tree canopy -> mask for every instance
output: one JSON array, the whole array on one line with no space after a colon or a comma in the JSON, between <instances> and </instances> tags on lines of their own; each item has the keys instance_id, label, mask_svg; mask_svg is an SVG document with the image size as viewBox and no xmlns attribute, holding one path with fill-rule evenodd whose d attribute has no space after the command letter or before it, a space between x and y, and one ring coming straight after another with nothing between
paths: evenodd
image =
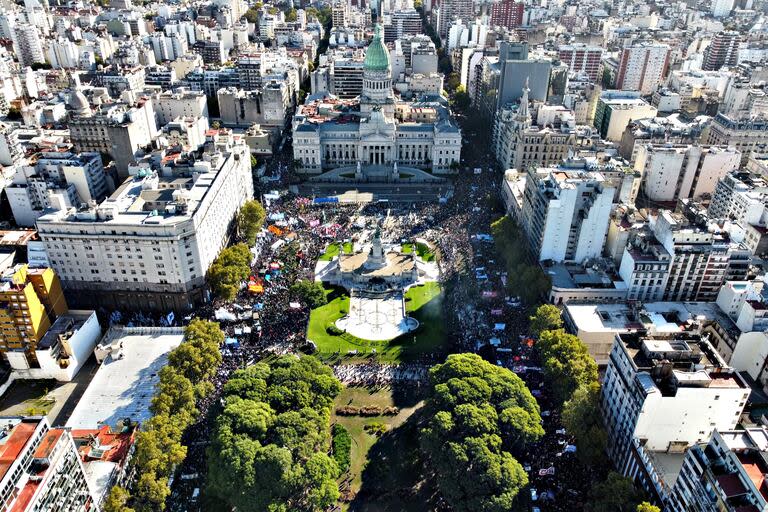
<instances>
[{"instance_id":1,"label":"tree canopy","mask_svg":"<svg viewBox=\"0 0 768 512\"><path fill-rule=\"evenodd\" d=\"M249 277L251 256L250 250L246 244L236 244L236 245L223 249L208 269L208 282L214 294L225 300L232 300L236 297L240 284Z\"/></svg>"},{"instance_id":2,"label":"tree canopy","mask_svg":"<svg viewBox=\"0 0 768 512\"><path fill-rule=\"evenodd\" d=\"M291 286L290 291L291 295L305 302L312 309L319 307L327 303L325 291L321 283L309 280L298 280Z\"/></svg>"},{"instance_id":3,"label":"tree canopy","mask_svg":"<svg viewBox=\"0 0 768 512\"><path fill-rule=\"evenodd\" d=\"M240 209L237 216L237 224L240 237L250 246L254 245L258 234L263 227L266 216L266 211L258 200L251 200L244 203Z\"/></svg>"},{"instance_id":4,"label":"tree canopy","mask_svg":"<svg viewBox=\"0 0 768 512\"><path fill-rule=\"evenodd\" d=\"M541 333L537 345L541 355L544 376L547 381L553 397L557 402L562 403L569 399L578 387L597 382L597 365L588 352L587 348L579 338L562 330L549 330Z\"/></svg>"},{"instance_id":5,"label":"tree canopy","mask_svg":"<svg viewBox=\"0 0 768 512\"><path fill-rule=\"evenodd\" d=\"M567 431L575 437L578 448L577 457L585 464L598 467L605 459L605 448L607 441L607 436L602 424L599 403L600 387L598 382L591 382L576 389L570 399L564 403L562 413L562 422Z\"/></svg>"},{"instance_id":6,"label":"tree canopy","mask_svg":"<svg viewBox=\"0 0 768 512\"><path fill-rule=\"evenodd\" d=\"M661 512L660 508L647 502L641 502L637 507L635 512Z\"/></svg>"},{"instance_id":7,"label":"tree canopy","mask_svg":"<svg viewBox=\"0 0 768 512\"><path fill-rule=\"evenodd\" d=\"M522 488L528 484L527 475L513 454L519 454L525 444L538 441L543 435L539 406L522 380L510 370L488 363L475 354L453 354L445 362L430 369L432 393L427 403L428 424L422 431L421 445L428 465L435 475L438 488L452 509L458 511L508 511Z\"/></svg>"},{"instance_id":8,"label":"tree canopy","mask_svg":"<svg viewBox=\"0 0 768 512\"><path fill-rule=\"evenodd\" d=\"M513 220L508 216L504 216L490 225L497 253L504 259L507 273L507 289L509 293L520 297L524 301L529 304L535 303L550 290L551 286L549 278L537 264L530 264L531 259L528 253L527 244L521 242L525 236Z\"/></svg>"},{"instance_id":9,"label":"tree canopy","mask_svg":"<svg viewBox=\"0 0 768 512\"><path fill-rule=\"evenodd\" d=\"M543 331L560 329L563 324L560 311L556 306L549 304L543 304L537 308L535 312L530 318L530 332L534 337L538 337Z\"/></svg>"},{"instance_id":10,"label":"tree canopy","mask_svg":"<svg viewBox=\"0 0 768 512\"><path fill-rule=\"evenodd\" d=\"M641 494L635 487L631 480L617 473L612 471L608 475L606 480L598 483L594 486L590 495L591 510L595 512L635 512L642 509L638 507L642 498Z\"/></svg>"},{"instance_id":11,"label":"tree canopy","mask_svg":"<svg viewBox=\"0 0 768 512\"><path fill-rule=\"evenodd\" d=\"M336 481L340 473L337 463L328 455L330 410L334 399L342 388L330 369L311 356L302 357L284 356L269 364L259 363L234 373L223 389L224 408L216 420L208 456L208 489L210 493L242 512L254 511L325 510L340 497Z\"/></svg>"},{"instance_id":12,"label":"tree canopy","mask_svg":"<svg viewBox=\"0 0 768 512\"><path fill-rule=\"evenodd\" d=\"M133 484L130 494L126 489L118 488L110 493L105 509L109 512L153 512L165 510L165 501L169 494L168 479L174 467L181 463L186 456L186 447L180 443L185 429L194 422L198 414L196 400L204 397L214 389L210 381L221 362L220 346L225 338L217 323L194 318L185 329L183 342L169 354L168 364L159 373L159 382L150 407L154 416L143 425L137 437L134 461L138 478Z\"/></svg>"}]
</instances>

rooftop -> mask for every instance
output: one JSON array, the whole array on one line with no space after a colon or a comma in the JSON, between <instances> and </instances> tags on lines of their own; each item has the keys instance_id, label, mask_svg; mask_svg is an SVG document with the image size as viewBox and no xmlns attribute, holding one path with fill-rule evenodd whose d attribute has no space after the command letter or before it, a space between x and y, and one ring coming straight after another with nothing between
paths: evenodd
<instances>
[{"instance_id":1,"label":"rooftop","mask_svg":"<svg viewBox=\"0 0 768 512\"><path fill-rule=\"evenodd\" d=\"M183 328L113 328L105 336L97 351L105 349L109 351L65 426L77 429L97 428L102 425L116 426L122 419L129 418L135 422L141 423L152 417L149 408L159 377L159 372L167 363L168 353L180 344L183 338Z\"/></svg>"}]
</instances>

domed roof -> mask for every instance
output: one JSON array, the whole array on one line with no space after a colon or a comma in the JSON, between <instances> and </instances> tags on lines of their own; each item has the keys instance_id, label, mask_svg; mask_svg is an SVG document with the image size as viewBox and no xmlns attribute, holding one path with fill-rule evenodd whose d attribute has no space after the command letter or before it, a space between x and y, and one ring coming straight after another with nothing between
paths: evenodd
<instances>
[{"instance_id":1,"label":"domed roof","mask_svg":"<svg viewBox=\"0 0 768 512\"><path fill-rule=\"evenodd\" d=\"M383 43L383 30L380 24L377 24L372 42L367 49L364 62L364 70L369 71L388 71L390 67L389 53Z\"/></svg>"},{"instance_id":2,"label":"domed roof","mask_svg":"<svg viewBox=\"0 0 768 512\"><path fill-rule=\"evenodd\" d=\"M90 106L88 101L84 94L78 90L71 94L70 93L69 104L71 109L78 113L85 112L90 112Z\"/></svg>"}]
</instances>

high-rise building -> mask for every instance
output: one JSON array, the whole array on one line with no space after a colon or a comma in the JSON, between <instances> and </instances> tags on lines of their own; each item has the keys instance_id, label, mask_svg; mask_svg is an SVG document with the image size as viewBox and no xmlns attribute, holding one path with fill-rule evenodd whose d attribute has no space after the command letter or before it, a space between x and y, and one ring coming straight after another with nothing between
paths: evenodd
<instances>
[{"instance_id":1,"label":"high-rise building","mask_svg":"<svg viewBox=\"0 0 768 512\"><path fill-rule=\"evenodd\" d=\"M661 333L645 336L636 333L618 334L614 342L601 391L601 408L608 437L608 454L615 467L624 475L630 477L644 488L655 502L664 503L671 482L667 482L664 461L671 461L676 454L680 460L686 448L707 440L714 430L730 430L735 428L751 390L738 373L726 365L707 339L696 332L676 331L672 334Z\"/></svg>"},{"instance_id":2,"label":"high-rise building","mask_svg":"<svg viewBox=\"0 0 768 512\"><path fill-rule=\"evenodd\" d=\"M341 28L342 27L346 27L349 11L348 4L346 0L335 0L332 5L332 26Z\"/></svg>"},{"instance_id":3,"label":"high-rise building","mask_svg":"<svg viewBox=\"0 0 768 512\"><path fill-rule=\"evenodd\" d=\"M28 366L34 367L38 364L35 352L37 345L57 317L67 312L68 309L59 279L52 269L31 269L25 265L20 265L6 271L0 278L0 351L7 360L16 357L25 357Z\"/></svg>"},{"instance_id":4,"label":"high-rise building","mask_svg":"<svg viewBox=\"0 0 768 512\"><path fill-rule=\"evenodd\" d=\"M724 512L757 511L768 509L768 490L765 483L765 476L768 472L768 432L765 427L754 427L738 430L714 431L708 442L696 443L687 450L679 473L670 491L664 509L670 512L707 512L713 510Z\"/></svg>"},{"instance_id":5,"label":"high-rise building","mask_svg":"<svg viewBox=\"0 0 768 512\"><path fill-rule=\"evenodd\" d=\"M528 59L528 44L524 42L502 42L499 47L499 76L497 109L519 100L522 94L523 89L527 88L530 99L536 101L546 101L548 95L552 65L551 61Z\"/></svg>"},{"instance_id":6,"label":"high-rise building","mask_svg":"<svg viewBox=\"0 0 768 512\"><path fill-rule=\"evenodd\" d=\"M559 168L540 168L530 167L527 171L525 187L520 217L520 223L531 247L538 260L568 261L581 262L586 259L600 256L602 252L615 190L606 183L604 178L600 173L576 170L566 170Z\"/></svg>"},{"instance_id":7,"label":"high-rise building","mask_svg":"<svg viewBox=\"0 0 768 512\"><path fill-rule=\"evenodd\" d=\"M710 7L710 12L714 17L719 18L728 16L731 12L734 6L734 0L711 0Z\"/></svg>"},{"instance_id":8,"label":"high-rise building","mask_svg":"<svg viewBox=\"0 0 768 512\"><path fill-rule=\"evenodd\" d=\"M443 0L440 4L440 8L438 33L441 38L447 37L449 28L453 24L454 20L460 20L466 23L473 19L474 11L474 2L463 0Z\"/></svg>"},{"instance_id":9,"label":"high-rise building","mask_svg":"<svg viewBox=\"0 0 768 512\"><path fill-rule=\"evenodd\" d=\"M384 38L385 42L389 43L410 35L417 35L422 33L422 22L420 14L414 9L403 9L392 12L388 17L388 21L384 25Z\"/></svg>"},{"instance_id":10,"label":"high-rise building","mask_svg":"<svg viewBox=\"0 0 768 512\"><path fill-rule=\"evenodd\" d=\"M737 149L714 146L655 144L645 144L640 147L634 167L643 175L642 186L646 197L653 201L670 202L688 198L700 199L705 195L711 195L715 190L718 180L731 171L738 169L742 155Z\"/></svg>"},{"instance_id":11,"label":"high-rise building","mask_svg":"<svg viewBox=\"0 0 768 512\"><path fill-rule=\"evenodd\" d=\"M129 164L135 162L140 149L148 147L157 134L157 125L152 100L148 98L143 98L134 106L128 106L124 104L118 104L93 115L76 116L69 121L70 137L76 152L97 152L111 155L114 159L118 171L122 176L126 176Z\"/></svg>"},{"instance_id":12,"label":"high-rise building","mask_svg":"<svg viewBox=\"0 0 768 512\"><path fill-rule=\"evenodd\" d=\"M0 439L0 496L6 510L24 512L46 511L51 512L67 512L96 510L95 498L90 489L77 447L68 429L50 427L45 417L8 417L0 419L3 435Z\"/></svg>"},{"instance_id":13,"label":"high-rise building","mask_svg":"<svg viewBox=\"0 0 768 512\"><path fill-rule=\"evenodd\" d=\"M24 23L19 23L13 29L13 42L14 50L19 61L24 66L31 66L32 64L45 62L45 55L39 31L37 27L33 25Z\"/></svg>"},{"instance_id":14,"label":"high-rise building","mask_svg":"<svg viewBox=\"0 0 768 512\"><path fill-rule=\"evenodd\" d=\"M745 171L738 171L726 174L718 181L709 206L708 212L711 218L718 219L726 219L758 225L764 225L768 219L768 183L763 176Z\"/></svg>"},{"instance_id":15,"label":"high-rise building","mask_svg":"<svg viewBox=\"0 0 768 512\"><path fill-rule=\"evenodd\" d=\"M628 91L638 91L643 95L650 95L656 90L664 77L668 68L670 49L668 45L648 42L640 42L622 49L619 62L615 85L616 89Z\"/></svg>"},{"instance_id":16,"label":"high-rise building","mask_svg":"<svg viewBox=\"0 0 768 512\"><path fill-rule=\"evenodd\" d=\"M207 134L206 149L202 154L183 153L163 160L161 170L151 158L144 159L133 168L135 175L129 178L107 199L95 207L62 210L42 216L38 221L38 228L52 266L60 277L66 291L82 306L98 305L119 309L188 310L203 299L206 273L211 263L228 241L232 220L242 204L254 196L248 146L234 140L228 129Z\"/></svg>"},{"instance_id":17,"label":"high-rise building","mask_svg":"<svg viewBox=\"0 0 768 512\"><path fill-rule=\"evenodd\" d=\"M584 44L575 44L571 45L563 45L558 48L558 54L560 61L568 65L570 72L578 72L586 74L592 82L598 82L599 77L600 65L603 53L603 48L595 46L588 46Z\"/></svg>"},{"instance_id":18,"label":"high-rise building","mask_svg":"<svg viewBox=\"0 0 768 512\"><path fill-rule=\"evenodd\" d=\"M491 9L491 25L504 27L510 29L523 25L523 17L525 5L523 2L519 2L515 0L502 0L492 4Z\"/></svg>"},{"instance_id":19,"label":"high-rise building","mask_svg":"<svg viewBox=\"0 0 768 512\"><path fill-rule=\"evenodd\" d=\"M723 67L735 67L738 63L739 46L742 40L741 35L735 31L721 31L714 35L710 44L705 51L704 61L702 68L706 71L714 71L719 70Z\"/></svg>"}]
</instances>

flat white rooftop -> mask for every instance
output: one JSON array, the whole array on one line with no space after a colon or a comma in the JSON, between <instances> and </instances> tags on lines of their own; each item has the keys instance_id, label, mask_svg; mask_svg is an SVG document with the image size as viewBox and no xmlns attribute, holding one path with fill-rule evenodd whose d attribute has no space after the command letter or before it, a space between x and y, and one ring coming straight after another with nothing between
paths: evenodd
<instances>
[{"instance_id":1,"label":"flat white rooftop","mask_svg":"<svg viewBox=\"0 0 768 512\"><path fill-rule=\"evenodd\" d=\"M106 356L65 426L77 429L97 428L101 425L106 424L114 428L119 420L126 418L142 423L152 417L149 407L159 379L159 372L167 363L168 353L180 344L183 338L183 328L124 328L110 331L101 344L122 342L122 349Z\"/></svg>"}]
</instances>

